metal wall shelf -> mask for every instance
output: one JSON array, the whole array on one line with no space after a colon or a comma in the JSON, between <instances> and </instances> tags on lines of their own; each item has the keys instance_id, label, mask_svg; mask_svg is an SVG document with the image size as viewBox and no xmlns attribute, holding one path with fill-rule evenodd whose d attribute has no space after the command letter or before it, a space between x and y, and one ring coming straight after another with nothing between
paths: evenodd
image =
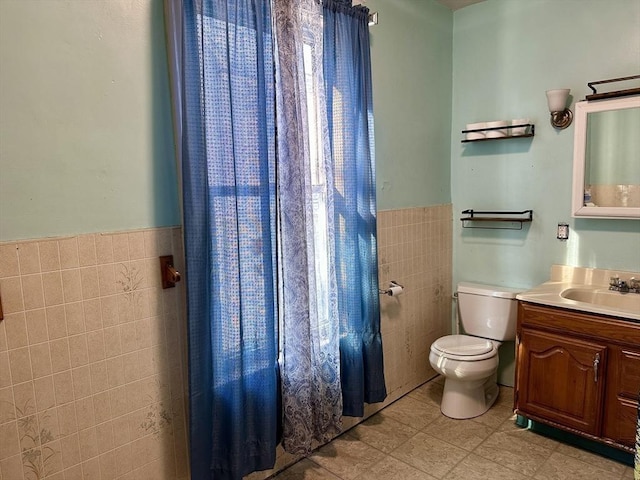
<instances>
[{"instance_id":1,"label":"metal wall shelf","mask_svg":"<svg viewBox=\"0 0 640 480\"><path fill-rule=\"evenodd\" d=\"M468 209L461 212L465 217L460 218L463 228L505 229L517 230L521 230L523 223L527 223L532 222L533 216L533 210L515 211L476 211L472 209ZM519 224L518 229L508 225L509 224ZM473 222L478 222L474 227Z\"/></svg>"},{"instance_id":2,"label":"metal wall shelf","mask_svg":"<svg viewBox=\"0 0 640 480\"><path fill-rule=\"evenodd\" d=\"M526 123L528 124L523 124L507 126L494 127L478 129L466 130L462 130L463 134L469 133L480 132L485 132L495 130L510 130L515 128L530 127L530 133L519 135L513 135L509 134L505 136L488 138L474 139L464 139L460 142L462 143L481 142L485 141L502 140L518 138L524 138L531 137L535 136L535 125L530 123Z\"/></svg>"},{"instance_id":3,"label":"metal wall shelf","mask_svg":"<svg viewBox=\"0 0 640 480\"><path fill-rule=\"evenodd\" d=\"M626 96L636 95L640 94L640 88L636 87L604 93L598 93L594 87L594 85L623 82L627 81L640 79L640 75L629 76L599 81L590 82L586 85L592 90L593 94L589 95L586 95L585 100L590 101L605 99L608 99Z\"/></svg>"}]
</instances>

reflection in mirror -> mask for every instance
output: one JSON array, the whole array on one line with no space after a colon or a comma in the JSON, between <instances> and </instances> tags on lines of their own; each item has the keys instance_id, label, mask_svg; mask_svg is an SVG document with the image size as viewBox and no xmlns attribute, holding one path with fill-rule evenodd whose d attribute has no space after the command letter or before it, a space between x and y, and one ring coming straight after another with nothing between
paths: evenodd
<instances>
[{"instance_id":1,"label":"reflection in mirror","mask_svg":"<svg viewBox=\"0 0 640 480\"><path fill-rule=\"evenodd\" d=\"M589 113L587 117L587 127L585 161L585 203L601 207L640 207L640 108L621 109Z\"/></svg>"},{"instance_id":2,"label":"reflection in mirror","mask_svg":"<svg viewBox=\"0 0 640 480\"><path fill-rule=\"evenodd\" d=\"M617 99L576 103L576 116L574 146L574 170L572 204L572 216L577 217L606 218L640 218L640 134L640 96Z\"/></svg>"}]
</instances>

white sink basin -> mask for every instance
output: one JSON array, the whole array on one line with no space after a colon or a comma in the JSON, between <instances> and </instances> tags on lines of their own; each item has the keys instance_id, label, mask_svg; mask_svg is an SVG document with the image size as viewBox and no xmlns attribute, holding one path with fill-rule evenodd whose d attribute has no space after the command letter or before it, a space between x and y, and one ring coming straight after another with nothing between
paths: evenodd
<instances>
[{"instance_id":1,"label":"white sink basin","mask_svg":"<svg viewBox=\"0 0 640 480\"><path fill-rule=\"evenodd\" d=\"M552 265L550 280L517 295L518 300L537 304L620 318L640 322L640 294L634 293L622 293L608 290L609 282L612 277L617 277L621 279L640 278L640 271L625 271L609 270L561 265Z\"/></svg>"},{"instance_id":2,"label":"white sink basin","mask_svg":"<svg viewBox=\"0 0 640 480\"><path fill-rule=\"evenodd\" d=\"M622 293L600 288L595 288L581 287L579 288L569 288L562 291L559 295L565 299L628 311L631 313L640 314L640 294L632 293Z\"/></svg>"}]
</instances>

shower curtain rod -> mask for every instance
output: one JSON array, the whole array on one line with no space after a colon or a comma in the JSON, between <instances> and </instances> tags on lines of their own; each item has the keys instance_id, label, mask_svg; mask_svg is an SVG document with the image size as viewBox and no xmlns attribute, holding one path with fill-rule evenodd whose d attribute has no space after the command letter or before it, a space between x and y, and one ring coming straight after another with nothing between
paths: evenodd
<instances>
[{"instance_id":1,"label":"shower curtain rod","mask_svg":"<svg viewBox=\"0 0 640 480\"><path fill-rule=\"evenodd\" d=\"M370 12L368 15L368 25L370 26L377 25L378 23L378 12ZM352 6L365 6L365 4L366 0L353 0L352 2Z\"/></svg>"}]
</instances>

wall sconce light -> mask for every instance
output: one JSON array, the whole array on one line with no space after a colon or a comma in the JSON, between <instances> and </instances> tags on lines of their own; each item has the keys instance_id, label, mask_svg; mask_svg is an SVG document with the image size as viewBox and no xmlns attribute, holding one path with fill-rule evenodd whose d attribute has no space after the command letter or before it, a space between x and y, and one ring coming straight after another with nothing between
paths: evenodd
<instances>
[{"instance_id":1,"label":"wall sconce light","mask_svg":"<svg viewBox=\"0 0 640 480\"><path fill-rule=\"evenodd\" d=\"M557 230L557 239L564 241L568 240L569 234L569 225L566 223L558 223Z\"/></svg>"},{"instance_id":2,"label":"wall sconce light","mask_svg":"<svg viewBox=\"0 0 640 480\"><path fill-rule=\"evenodd\" d=\"M555 90L550 90L546 91L548 106L551 116L551 124L558 129L565 129L572 123L573 115L571 111L566 107L570 89L557 89Z\"/></svg>"}]
</instances>

